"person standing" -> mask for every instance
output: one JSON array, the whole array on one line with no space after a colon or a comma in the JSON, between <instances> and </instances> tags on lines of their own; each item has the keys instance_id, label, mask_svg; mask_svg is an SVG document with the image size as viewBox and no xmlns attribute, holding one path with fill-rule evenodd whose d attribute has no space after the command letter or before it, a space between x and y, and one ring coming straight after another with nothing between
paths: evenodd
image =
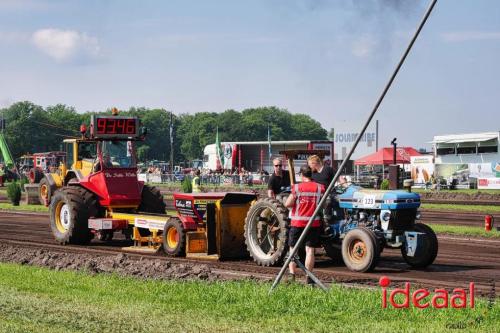
<instances>
[{"instance_id":1,"label":"person standing","mask_svg":"<svg viewBox=\"0 0 500 333\"><path fill-rule=\"evenodd\" d=\"M311 169L313 173L312 174L312 180L327 187L329 186L334 177L334 172L333 168L323 163L320 157L316 155L313 155L308 158L308 165Z\"/></svg>"},{"instance_id":2,"label":"person standing","mask_svg":"<svg viewBox=\"0 0 500 333\"><path fill-rule=\"evenodd\" d=\"M196 169L194 172L194 176L192 180L192 193L200 193L201 191L201 184L200 175L201 173L199 169Z\"/></svg>"},{"instance_id":3,"label":"person standing","mask_svg":"<svg viewBox=\"0 0 500 333\"><path fill-rule=\"evenodd\" d=\"M273 161L273 169L274 169L273 173L269 179L268 184L268 189L267 193L269 198L275 198L277 194L281 193L283 191L288 187L290 187L290 178L289 171L283 169L283 165L281 159L275 158Z\"/></svg>"},{"instance_id":4,"label":"person standing","mask_svg":"<svg viewBox=\"0 0 500 333\"><path fill-rule=\"evenodd\" d=\"M289 233L289 242L291 252L302 234L309 220L313 215L320 201L322 195L325 191L325 187L318 183L312 181L312 171L309 166L303 165L300 169L300 173L302 177L302 182L293 186L291 194L285 202L285 206L291 209L290 211L291 227ZM305 248L306 252L305 267L312 272L315 264L315 248L320 246L320 230L321 224L320 217L316 216L305 238ZM289 265L289 272L294 280L296 271L296 263L291 261ZM314 282L307 276L307 284L314 284Z\"/></svg>"}]
</instances>

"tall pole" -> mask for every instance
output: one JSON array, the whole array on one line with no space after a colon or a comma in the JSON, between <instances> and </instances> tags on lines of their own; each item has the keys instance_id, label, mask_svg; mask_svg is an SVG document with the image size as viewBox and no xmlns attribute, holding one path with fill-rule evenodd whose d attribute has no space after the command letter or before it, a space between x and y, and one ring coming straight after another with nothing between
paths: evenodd
<instances>
[{"instance_id":1,"label":"tall pole","mask_svg":"<svg viewBox=\"0 0 500 333\"><path fill-rule=\"evenodd\" d=\"M271 293L280 281L289 264L301 246L309 230L316 215L318 215L339 177L342 170L347 162L351 157L358 144L374 116L397 75L404 62L417 38L431 13L437 1L438 0L432 0L413 37L382 92L375 104L375 105L363 127L356 139L350 151L338 169L334 177L317 206L314 212L310 218L302 233L293 249L287 258L271 287L269 293Z\"/></svg>"},{"instance_id":2,"label":"tall pole","mask_svg":"<svg viewBox=\"0 0 500 333\"><path fill-rule=\"evenodd\" d=\"M375 148L375 152L379 151L378 150L379 140L379 120L376 120L376 128L375 132L376 136Z\"/></svg>"},{"instance_id":3,"label":"tall pole","mask_svg":"<svg viewBox=\"0 0 500 333\"><path fill-rule=\"evenodd\" d=\"M173 113L171 110L170 115L170 127L169 131L170 141L170 173L173 174L174 170L174 154L173 135Z\"/></svg>"}]
</instances>

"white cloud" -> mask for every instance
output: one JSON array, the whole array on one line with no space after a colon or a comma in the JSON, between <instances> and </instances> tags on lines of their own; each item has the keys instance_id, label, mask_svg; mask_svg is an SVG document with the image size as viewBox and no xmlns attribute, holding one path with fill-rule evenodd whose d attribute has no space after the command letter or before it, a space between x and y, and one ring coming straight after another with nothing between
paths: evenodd
<instances>
[{"instance_id":1,"label":"white cloud","mask_svg":"<svg viewBox=\"0 0 500 333\"><path fill-rule=\"evenodd\" d=\"M489 40L500 40L500 32L495 32L473 31L463 31L461 32L451 32L443 33L440 35L443 40L447 42L462 42L466 41Z\"/></svg>"},{"instance_id":2,"label":"white cloud","mask_svg":"<svg viewBox=\"0 0 500 333\"><path fill-rule=\"evenodd\" d=\"M89 36L85 33L81 33L73 30L66 30L52 29L40 29L33 33L32 40L35 46L51 57L61 62L67 61L79 57L89 57L94 58L100 55L100 47L97 38Z\"/></svg>"},{"instance_id":3,"label":"white cloud","mask_svg":"<svg viewBox=\"0 0 500 333\"><path fill-rule=\"evenodd\" d=\"M359 58L366 58L371 56L378 45L378 41L372 36L368 35L365 35L352 42L351 47L351 53L355 56Z\"/></svg>"}]
</instances>

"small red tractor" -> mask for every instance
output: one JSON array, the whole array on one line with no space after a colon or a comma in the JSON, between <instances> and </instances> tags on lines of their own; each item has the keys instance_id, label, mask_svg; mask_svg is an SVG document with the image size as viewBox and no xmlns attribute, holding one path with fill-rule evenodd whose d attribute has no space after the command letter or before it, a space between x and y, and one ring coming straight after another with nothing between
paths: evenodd
<instances>
[{"instance_id":1,"label":"small red tractor","mask_svg":"<svg viewBox=\"0 0 500 333\"><path fill-rule=\"evenodd\" d=\"M45 173L54 172L59 167L60 163L65 163L66 153L62 151L52 151L50 152L45 152L30 154L25 155L21 156L20 163L19 171L21 175L25 175L28 179L30 183L35 184L39 183L43 178Z\"/></svg>"},{"instance_id":2,"label":"small red tractor","mask_svg":"<svg viewBox=\"0 0 500 333\"><path fill-rule=\"evenodd\" d=\"M115 110L113 116L93 115L88 129L83 124L80 130L82 137L64 140L66 147L66 164L62 163L56 172L46 174L43 181L44 188L43 199L50 203L50 224L55 240L62 244L87 244L96 236L101 240L112 240L115 231L122 231L127 238L132 238L135 245L126 249L147 252L156 251L162 247L169 256L199 256L207 255L219 258L231 258L248 256L244 243L244 219L251 204L256 198L255 194L241 193L224 193L174 194L174 204L177 211L167 214L166 205L159 190L138 181L135 151L135 142L144 139L147 130L139 128L139 118L118 116Z\"/></svg>"}]
</instances>

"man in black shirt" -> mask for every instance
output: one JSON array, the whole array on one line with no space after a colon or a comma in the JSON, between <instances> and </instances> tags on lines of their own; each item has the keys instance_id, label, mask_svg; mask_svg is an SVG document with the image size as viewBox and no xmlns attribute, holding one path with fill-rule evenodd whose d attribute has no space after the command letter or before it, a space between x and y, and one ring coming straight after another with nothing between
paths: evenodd
<instances>
[{"instance_id":1,"label":"man in black shirt","mask_svg":"<svg viewBox=\"0 0 500 333\"><path fill-rule=\"evenodd\" d=\"M334 172L332 167L323 164L319 156L313 155L308 158L308 164L310 168L311 168L313 172L312 176L312 180L316 182L325 186L325 188L329 186L334 177Z\"/></svg>"},{"instance_id":2,"label":"man in black shirt","mask_svg":"<svg viewBox=\"0 0 500 333\"><path fill-rule=\"evenodd\" d=\"M274 171L269 179L268 186L268 197L275 198L277 194L281 193L284 189L290 186L290 177L288 171L283 169L282 161L277 158L273 160L273 167Z\"/></svg>"}]
</instances>

